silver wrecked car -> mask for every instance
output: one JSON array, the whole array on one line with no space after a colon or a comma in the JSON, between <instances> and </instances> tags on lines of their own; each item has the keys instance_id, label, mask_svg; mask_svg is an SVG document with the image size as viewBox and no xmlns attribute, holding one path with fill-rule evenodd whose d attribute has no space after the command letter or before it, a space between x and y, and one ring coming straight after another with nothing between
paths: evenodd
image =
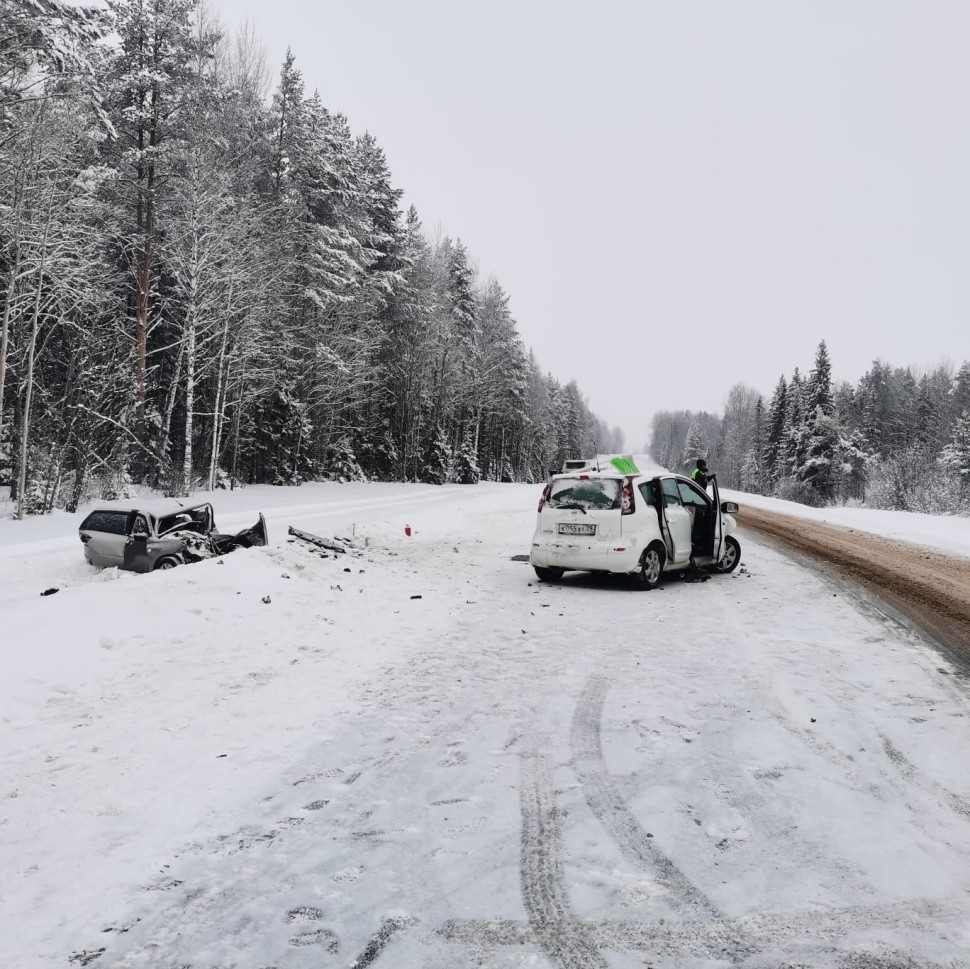
<instances>
[{"instance_id":1,"label":"silver wrecked car","mask_svg":"<svg viewBox=\"0 0 970 969\"><path fill-rule=\"evenodd\" d=\"M217 531L211 504L205 503L192 506L178 507L169 514L159 515L140 509L105 508L92 510L78 527L86 561L98 568L116 567L141 573L170 568L222 554L240 548L266 545L268 539L265 519L261 513L256 524L236 534L224 534Z\"/></svg>"}]
</instances>

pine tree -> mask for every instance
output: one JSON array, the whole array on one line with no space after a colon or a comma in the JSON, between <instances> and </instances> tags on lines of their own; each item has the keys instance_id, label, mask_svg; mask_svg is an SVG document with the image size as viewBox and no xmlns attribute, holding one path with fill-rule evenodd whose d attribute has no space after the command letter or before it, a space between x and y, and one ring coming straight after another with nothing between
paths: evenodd
<instances>
[{"instance_id":1,"label":"pine tree","mask_svg":"<svg viewBox=\"0 0 970 969\"><path fill-rule=\"evenodd\" d=\"M766 475L763 460L765 445L766 421L763 398L759 395L755 408L754 421L750 446L742 466L742 479L744 489L756 493L763 493L765 489Z\"/></svg>"},{"instance_id":2,"label":"pine tree","mask_svg":"<svg viewBox=\"0 0 970 969\"><path fill-rule=\"evenodd\" d=\"M804 385L798 369L796 367L788 388L786 417L784 435L784 464L786 475L800 479L804 462L808 431L805 418Z\"/></svg>"},{"instance_id":3,"label":"pine tree","mask_svg":"<svg viewBox=\"0 0 970 969\"><path fill-rule=\"evenodd\" d=\"M326 474L333 480L344 482L355 481L366 481L367 479L359 464L351 442L347 437L341 437L329 447L329 456L326 466Z\"/></svg>"},{"instance_id":4,"label":"pine tree","mask_svg":"<svg viewBox=\"0 0 970 969\"><path fill-rule=\"evenodd\" d=\"M819 344L813 369L804 393L806 411L801 438L803 449L796 476L811 486L820 504L830 503L834 499L839 481L839 465L838 451L842 431L835 416L831 385L831 367L824 339Z\"/></svg>"},{"instance_id":5,"label":"pine tree","mask_svg":"<svg viewBox=\"0 0 970 969\"><path fill-rule=\"evenodd\" d=\"M447 481L450 462L450 453L444 433L440 426L435 426L427 442L418 476L418 480L424 483L442 485Z\"/></svg>"},{"instance_id":6,"label":"pine tree","mask_svg":"<svg viewBox=\"0 0 970 969\"><path fill-rule=\"evenodd\" d=\"M825 341L823 339L818 346L816 354L814 367L810 374L806 389L805 397L806 415L814 415L820 407L824 415L831 415L834 409L831 382L831 366Z\"/></svg>"},{"instance_id":7,"label":"pine tree","mask_svg":"<svg viewBox=\"0 0 970 969\"><path fill-rule=\"evenodd\" d=\"M278 200L283 198L288 192L290 182L295 172L301 168L306 151L307 123L304 101L304 86L302 73L296 66L292 50L288 47L281 71L279 81L273 97L270 115L272 127L270 131L272 150L272 192Z\"/></svg>"},{"instance_id":8,"label":"pine tree","mask_svg":"<svg viewBox=\"0 0 970 969\"><path fill-rule=\"evenodd\" d=\"M955 415L958 419L965 413L970 413L970 361L965 361L957 373L953 383L952 399Z\"/></svg>"},{"instance_id":9,"label":"pine tree","mask_svg":"<svg viewBox=\"0 0 970 969\"><path fill-rule=\"evenodd\" d=\"M874 458L861 432L857 428L841 438L839 446L841 497L864 500L866 489L868 469Z\"/></svg>"},{"instance_id":10,"label":"pine tree","mask_svg":"<svg viewBox=\"0 0 970 969\"><path fill-rule=\"evenodd\" d=\"M819 404L812 419L808 422L804 456L798 475L801 480L809 484L818 497L820 504L828 504L834 499L839 482L839 472L838 453L840 441L840 428L833 414L825 414Z\"/></svg>"},{"instance_id":11,"label":"pine tree","mask_svg":"<svg viewBox=\"0 0 970 969\"><path fill-rule=\"evenodd\" d=\"M943 464L951 470L960 475L965 485L970 484L970 411L965 411L955 424L951 441L944 449L941 458Z\"/></svg>"},{"instance_id":12,"label":"pine tree","mask_svg":"<svg viewBox=\"0 0 970 969\"><path fill-rule=\"evenodd\" d=\"M477 484L481 478L475 452L471 429L469 427L464 433L460 447L455 456L452 478L457 484Z\"/></svg>"},{"instance_id":13,"label":"pine tree","mask_svg":"<svg viewBox=\"0 0 970 969\"><path fill-rule=\"evenodd\" d=\"M701 421L697 415L691 421L687 434L680 462L687 469L693 468L697 459L707 457L707 448L702 434Z\"/></svg>"},{"instance_id":14,"label":"pine tree","mask_svg":"<svg viewBox=\"0 0 970 969\"><path fill-rule=\"evenodd\" d=\"M784 375L779 380L771 400L764 433L763 460L766 478L769 487L774 486L783 475L784 465L785 441L788 413L788 388Z\"/></svg>"}]
</instances>

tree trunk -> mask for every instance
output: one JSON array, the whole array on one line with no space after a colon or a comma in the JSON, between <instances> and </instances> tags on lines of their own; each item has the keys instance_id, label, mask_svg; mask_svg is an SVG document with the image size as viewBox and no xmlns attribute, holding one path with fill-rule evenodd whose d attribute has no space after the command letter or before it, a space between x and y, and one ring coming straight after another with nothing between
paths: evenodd
<instances>
[{"instance_id":1,"label":"tree trunk","mask_svg":"<svg viewBox=\"0 0 970 969\"><path fill-rule=\"evenodd\" d=\"M49 203L41 252L41 256L31 324L31 335L28 352L26 393L22 419L20 450L20 462L18 478L18 506L17 517L21 520L24 516L30 415L33 387L34 362L39 322L40 307L46 261L48 239L52 218L53 194Z\"/></svg>"},{"instance_id":2,"label":"tree trunk","mask_svg":"<svg viewBox=\"0 0 970 969\"><path fill-rule=\"evenodd\" d=\"M15 248L14 261L9 274L2 315L2 324L0 324L0 442L3 437L3 409L10 316L14 299L21 254L20 241L18 237Z\"/></svg>"},{"instance_id":3,"label":"tree trunk","mask_svg":"<svg viewBox=\"0 0 970 969\"><path fill-rule=\"evenodd\" d=\"M216 475L218 468L218 457L221 444L222 430L225 408L225 388L226 354L228 339L233 287L231 282L228 298L221 345L217 362L217 383L215 393L215 400L208 482L208 490L212 492L215 488Z\"/></svg>"},{"instance_id":4,"label":"tree trunk","mask_svg":"<svg viewBox=\"0 0 970 969\"><path fill-rule=\"evenodd\" d=\"M192 245L192 261L188 283L186 314L186 403L186 410L182 483L185 495L190 493L193 471L193 440L196 373L196 336L197 330L198 240L195 236Z\"/></svg>"},{"instance_id":5,"label":"tree trunk","mask_svg":"<svg viewBox=\"0 0 970 969\"><path fill-rule=\"evenodd\" d=\"M237 396L234 421L233 459L230 480L230 490L234 490L237 478L238 456L243 394L243 390L246 377L246 370L244 366L241 376Z\"/></svg>"}]
</instances>

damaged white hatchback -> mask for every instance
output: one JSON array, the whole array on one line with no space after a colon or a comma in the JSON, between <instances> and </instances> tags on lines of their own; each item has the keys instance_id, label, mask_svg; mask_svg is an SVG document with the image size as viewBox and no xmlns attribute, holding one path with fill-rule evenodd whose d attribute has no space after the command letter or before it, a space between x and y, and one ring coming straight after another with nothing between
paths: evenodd
<instances>
[{"instance_id":1,"label":"damaged white hatchback","mask_svg":"<svg viewBox=\"0 0 970 969\"><path fill-rule=\"evenodd\" d=\"M733 501L720 502L715 479L711 496L686 477L673 474L652 475L591 472L554 475L543 490L529 559L541 581L556 581L568 570L631 574L641 588L655 589L664 574L696 568L723 573L732 572L740 562L740 546L734 534L738 526L732 514L740 509Z\"/></svg>"}]
</instances>

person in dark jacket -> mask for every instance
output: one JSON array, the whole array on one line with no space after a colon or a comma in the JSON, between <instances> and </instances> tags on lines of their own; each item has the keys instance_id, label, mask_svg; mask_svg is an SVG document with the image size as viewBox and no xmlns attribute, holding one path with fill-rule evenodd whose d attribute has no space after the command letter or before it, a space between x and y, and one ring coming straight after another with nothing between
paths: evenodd
<instances>
[{"instance_id":1,"label":"person in dark jacket","mask_svg":"<svg viewBox=\"0 0 970 969\"><path fill-rule=\"evenodd\" d=\"M706 460L703 458L696 459L696 465L690 476L693 481L706 491L708 486L709 482L715 478L714 474L708 471Z\"/></svg>"}]
</instances>

